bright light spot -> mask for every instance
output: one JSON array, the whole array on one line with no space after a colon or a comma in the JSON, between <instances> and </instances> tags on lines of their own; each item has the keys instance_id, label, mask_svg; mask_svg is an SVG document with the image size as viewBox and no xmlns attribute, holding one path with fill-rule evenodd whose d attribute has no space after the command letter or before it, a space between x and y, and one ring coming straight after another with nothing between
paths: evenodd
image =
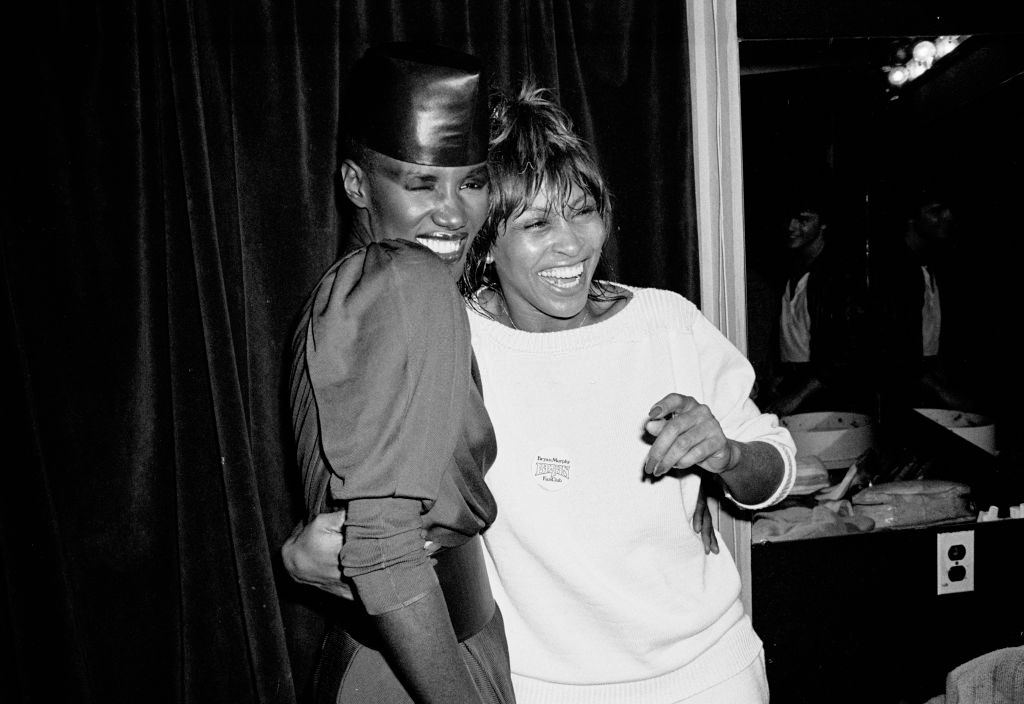
<instances>
[{"instance_id":1,"label":"bright light spot","mask_svg":"<svg viewBox=\"0 0 1024 704\"><path fill-rule=\"evenodd\" d=\"M895 86L899 86L906 82L909 78L909 73L905 67L901 66L898 66L891 69L888 74L888 79L889 83Z\"/></svg>"},{"instance_id":2,"label":"bright light spot","mask_svg":"<svg viewBox=\"0 0 1024 704\"><path fill-rule=\"evenodd\" d=\"M913 55L916 60L924 63L928 63L935 57L937 49L935 43L925 40L917 43L913 49Z\"/></svg>"},{"instance_id":3,"label":"bright light spot","mask_svg":"<svg viewBox=\"0 0 1024 704\"><path fill-rule=\"evenodd\" d=\"M940 58L948 54L956 48L960 42L960 37L953 35L944 35L936 38L935 43L935 58Z\"/></svg>"}]
</instances>

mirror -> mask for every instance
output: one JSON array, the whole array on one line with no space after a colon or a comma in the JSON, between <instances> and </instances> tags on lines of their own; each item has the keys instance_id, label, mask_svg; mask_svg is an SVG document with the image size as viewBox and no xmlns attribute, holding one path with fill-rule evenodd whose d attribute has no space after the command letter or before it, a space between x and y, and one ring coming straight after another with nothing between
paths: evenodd
<instances>
[{"instance_id":1,"label":"mirror","mask_svg":"<svg viewBox=\"0 0 1024 704\"><path fill-rule=\"evenodd\" d=\"M840 432L854 445L802 468L797 499L840 483L935 478L968 481L982 503L1020 502L1020 452L1012 443L1023 417L1019 409L1022 396L1013 335L1016 326L1024 173L1024 35L990 31L967 35L923 34L859 34L855 22L845 31L805 31L799 39L748 30L764 20L752 15L754 4L739 3L739 44L747 278L748 355L758 374L758 403L788 418L832 413L823 429ZM830 392L786 393L820 371ZM816 239L813 218L826 228L817 249L830 253L830 265L802 241ZM920 68L914 52L928 57L927 68L901 84L898 67ZM958 423L920 412L921 407L948 410ZM824 272L816 286L803 276L810 266ZM842 358L834 365L820 363L823 348ZM813 334L831 325L830 347ZM859 457L863 466L859 477L847 472ZM899 280L908 271L918 277L912 286Z\"/></svg>"}]
</instances>

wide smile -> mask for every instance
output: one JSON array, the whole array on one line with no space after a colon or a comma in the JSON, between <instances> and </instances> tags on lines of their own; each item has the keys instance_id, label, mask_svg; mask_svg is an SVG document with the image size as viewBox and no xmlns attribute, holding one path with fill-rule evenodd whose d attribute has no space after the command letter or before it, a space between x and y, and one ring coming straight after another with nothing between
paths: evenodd
<instances>
[{"instance_id":1,"label":"wide smile","mask_svg":"<svg viewBox=\"0 0 1024 704\"><path fill-rule=\"evenodd\" d=\"M584 284L584 266L582 262L571 265L554 267L542 270L537 275L547 284L553 288L561 292L574 292Z\"/></svg>"},{"instance_id":2,"label":"wide smile","mask_svg":"<svg viewBox=\"0 0 1024 704\"><path fill-rule=\"evenodd\" d=\"M465 233L454 234L450 233L432 233L415 236L416 241L429 249L445 262L456 262L462 258L468 238Z\"/></svg>"}]
</instances>

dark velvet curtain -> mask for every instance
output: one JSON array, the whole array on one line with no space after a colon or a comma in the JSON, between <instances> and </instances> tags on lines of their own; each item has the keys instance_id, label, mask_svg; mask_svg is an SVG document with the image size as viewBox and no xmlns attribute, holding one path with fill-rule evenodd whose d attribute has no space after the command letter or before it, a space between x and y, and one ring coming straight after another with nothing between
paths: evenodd
<instances>
[{"instance_id":1,"label":"dark velvet curtain","mask_svg":"<svg viewBox=\"0 0 1024 704\"><path fill-rule=\"evenodd\" d=\"M574 0L237 2L149 0L114 2L59 0L6 11L3 36L5 111L2 344L6 438L0 498L0 702L301 702L319 630L318 597L293 586L281 573L276 552L301 512L282 382L289 330L305 296L341 247L334 177L339 80L366 46L390 39L425 39L474 52L488 63L495 88L507 89L529 72L552 90L596 149L616 195L616 232L607 254L619 281L697 293L685 6L677 0L588 2Z\"/></svg>"}]
</instances>

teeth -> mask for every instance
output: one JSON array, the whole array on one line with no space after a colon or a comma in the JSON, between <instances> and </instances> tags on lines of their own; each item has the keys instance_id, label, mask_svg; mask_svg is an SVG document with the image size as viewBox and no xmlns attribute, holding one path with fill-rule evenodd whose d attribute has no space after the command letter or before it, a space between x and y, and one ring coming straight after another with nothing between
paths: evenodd
<instances>
[{"instance_id":1,"label":"teeth","mask_svg":"<svg viewBox=\"0 0 1024 704\"><path fill-rule=\"evenodd\" d=\"M547 280L550 285L560 288L570 289L577 285L583 273L583 264L579 263L571 266L554 267L539 272L539 275Z\"/></svg>"},{"instance_id":2,"label":"teeth","mask_svg":"<svg viewBox=\"0 0 1024 704\"><path fill-rule=\"evenodd\" d=\"M445 239L428 236L417 236L416 240L437 254L442 255L452 254L458 251L462 243L462 239Z\"/></svg>"},{"instance_id":3,"label":"teeth","mask_svg":"<svg viewBox=\"0 0 1024 704\"><path fill-rule=\"evenodd\" d=\"M579 263L575 265L551 268L540 272L540 276L551 278L558 278L562 279L575 278L581 276L583 272L583 264Z\"/></svg>"}]
</instances>

